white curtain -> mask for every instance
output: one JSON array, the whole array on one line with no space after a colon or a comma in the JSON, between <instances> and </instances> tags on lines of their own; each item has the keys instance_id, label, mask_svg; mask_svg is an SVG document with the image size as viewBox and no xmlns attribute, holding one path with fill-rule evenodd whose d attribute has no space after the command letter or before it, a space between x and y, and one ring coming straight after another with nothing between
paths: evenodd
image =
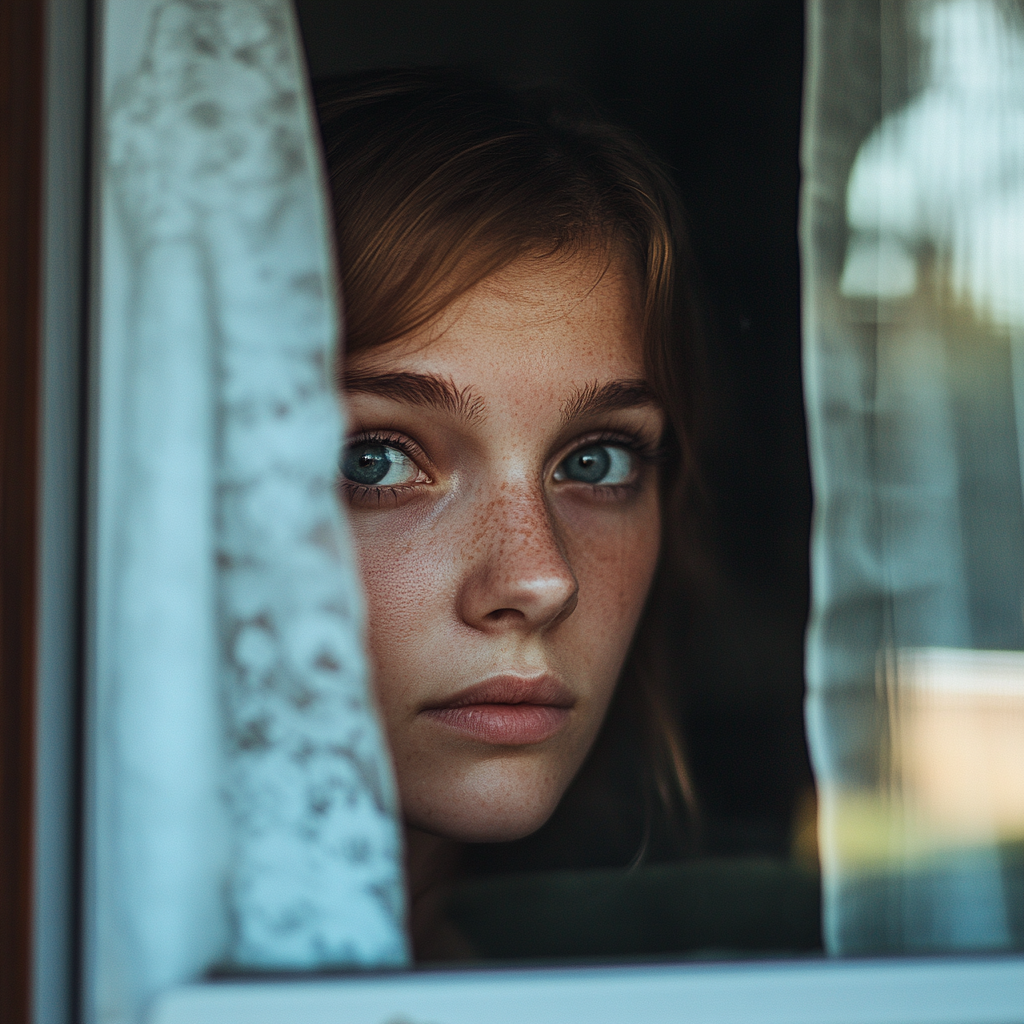
<instances>
[{"instance_id":1,"label":"white curtain","mask_svg":"<svg viewBox=\"0 0 1024 1024\"><path fill-rule=\"evenodd\" d=\"M801 237L804 272L805 384L815 497L812 551L812 615L807 638L809 739L820 792L826 943L832 953L1006 949L1024 940L1024 473L1024 8L997 0L810 0Z\"/></svg>"},{"instance_id":2,"label":"white curtain","mask_svg":"<svg viewBox=\"0 0 1024 1024\"><path fill-rule=\"evenodd\" d=\"M350 546L333 491L342 422L331 379L338 318L328 215L301 50L289 0L106 0L101 6L102 105L98 131L94 393L93 665L89 702L88 999L94 1021L134 1021L154 992L218 969L297 969L405 964L407 959L396 801L390 767L369 692L361 638L362 607Z\"/></svg>"}]
</instances>

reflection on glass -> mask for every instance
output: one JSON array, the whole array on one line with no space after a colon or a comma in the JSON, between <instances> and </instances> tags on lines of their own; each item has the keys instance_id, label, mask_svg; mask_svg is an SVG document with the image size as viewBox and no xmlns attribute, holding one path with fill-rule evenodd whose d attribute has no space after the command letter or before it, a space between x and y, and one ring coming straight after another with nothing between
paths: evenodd
<instances>
[{"instance_id":1,"label":"reflection on glass","mask_svg":"<svg viewBox=\"0 0 1024 1024\"><path fill-rule=\"evenodd\" d=\"M907 5L908 32L922 45L923 87L907 104L887 115L859 149L850 174L847 195L847 216L852 235L840 285L843 296L891 299L912 296L919 284L918 261L930 259L941 275L938 286L954 304L968 303L977 317L1003 327L1024 325L1024 290L1021 286L1021 269L1024 265L1024 34L1010 7L985 0L957 0L945 3Z\"/></svg>"},{"instance_id":2,"label":"reflection on glass","mask_svg":"<svg viewBox=\"0 0 1024 1024\"><path fill-rule=\"evenodd\" d=\"M805 145L804 231L807 394L817 502L814 541L814 603L808 638L809 732L821 789L827 940L832 952L1008 948L1021 945L1024 830L1024 543L1021 471L1024 410L1024 15L1020 4L978 0L862 5L844 21L837 3L814 7L811 84Z\"/></svg>"},{"instance_id":3,"label":"reflection on glass","mask_svg":"<svg viewBox=\"0 0 1024 1024\"><path fill-rule=\"evenodd\" d=\"M922 851L1024 840L1024 772L1020 763L1024 754L1024 655L1014 652L919 649L899 652L898 671L902 682L896 762L903 791L919 826Z\"/></svg>"}]
</instances>

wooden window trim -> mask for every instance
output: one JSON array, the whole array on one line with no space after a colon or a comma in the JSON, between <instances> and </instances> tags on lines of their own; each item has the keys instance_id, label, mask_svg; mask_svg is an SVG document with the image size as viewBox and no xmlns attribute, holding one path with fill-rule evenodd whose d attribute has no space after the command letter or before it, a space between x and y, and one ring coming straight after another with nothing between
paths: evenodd
<instances>
[{"instance_id":1,"label":"wooden window trim","mask_svg":"<svg viewBox=\"0 0 1024 1024\"><path fill-rule=\"evenodd\" d=\"M37 570L39 504L39 409L41 298L42 166L44 91L44 4L39 0L8 0L0 5L0 1019L9 1024L28 1024L31 1011L31 957L32 939Z\"/></svg>"}]
</instances>

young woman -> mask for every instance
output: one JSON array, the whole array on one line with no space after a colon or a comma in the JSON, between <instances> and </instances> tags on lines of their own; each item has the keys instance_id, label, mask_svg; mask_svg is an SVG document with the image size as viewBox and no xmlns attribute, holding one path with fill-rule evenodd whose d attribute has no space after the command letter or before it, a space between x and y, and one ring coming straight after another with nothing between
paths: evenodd
<instances>
[{"instance_id":1,"label":"young woman","mask_svg":"<svg viewBox=\"0 0 1024 1024\"><path fill-rule=\"evenodd\" d=\"M347 336L339 382L346 395L350 431L339 474L368 600L368 626L376 692L393 755L407 832L414 937L419 953L447 952L429 894L461 844L509 843L534 833L551 817L599 738L626 729L642 737L642 774L664 808L677 810L692 801L665 671L659 663L658 589L669 586L681 550L682 506L691 472L697 319L681 213L667 174L639 142L586 111L568 111L538 94L516 92L442 72L387 72L337 80L321 88L318 99L334 207Z\"/></svg>"}]
</instances>

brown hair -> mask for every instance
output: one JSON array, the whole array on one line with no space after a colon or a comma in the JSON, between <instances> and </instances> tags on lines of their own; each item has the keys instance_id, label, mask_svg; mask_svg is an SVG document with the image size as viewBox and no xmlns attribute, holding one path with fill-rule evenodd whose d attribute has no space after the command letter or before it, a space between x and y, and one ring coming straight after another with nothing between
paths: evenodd
<instances>
[{"instance_id":1,"label":"brown hair","mask_svg":"<svg viewBox=\"0 0 1024 1024\"><path fill-rule=\"evenodd\" d=\"M640 141L583 106L537 91L514 90L444 70L370 72L318 84L317 97L336 226L338 259L345 300L347 352L353 353L390 342L426 324L472 286L521 257L565 258L595 244L607 246L610 258L625 258L637 278L648 381L666 411L668 460L662 472L664 538L661 568L620 684L617 709L626 709L644 736L650 778L659 803L673 814L694 804L667 667L659 663L665 624L659 615L659 595L679 566L686 494L692 480L699 325L692 262L681 209L668 173Z\"/></svg>"}]
</instances>

